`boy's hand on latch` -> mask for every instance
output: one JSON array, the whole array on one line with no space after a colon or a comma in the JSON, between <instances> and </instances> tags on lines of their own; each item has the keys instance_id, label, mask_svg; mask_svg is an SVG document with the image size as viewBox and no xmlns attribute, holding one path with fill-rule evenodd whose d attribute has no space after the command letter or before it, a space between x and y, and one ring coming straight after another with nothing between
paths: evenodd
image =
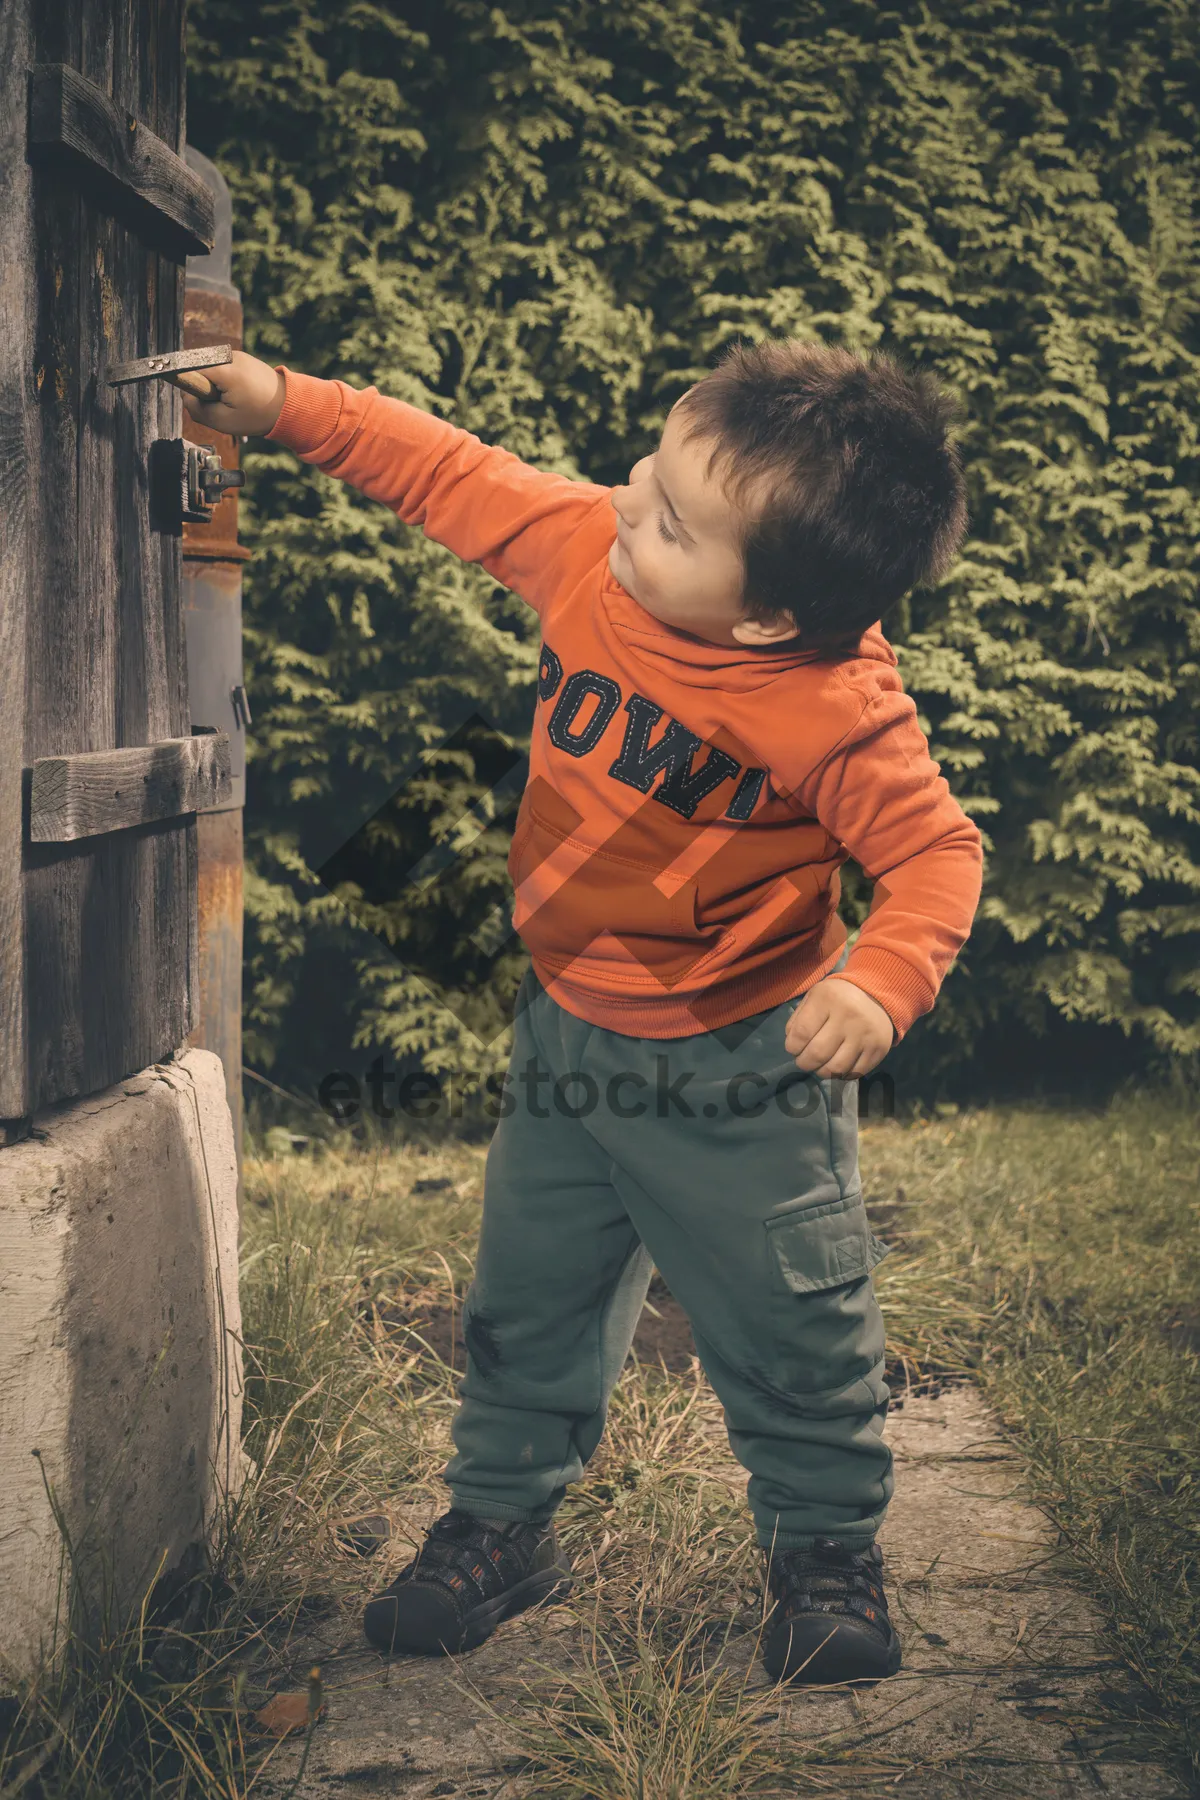
<instances>
[{"instance_id":1,"label":"boy's hand on latch","mask_svg":"<svg viewBox=\"0 0 1200 1800\"><path fill-rule=\"evenodd\" d=\"M823 1077L854 1079L866 1074L886 1056L894 1040L894 1026L885 1009L849 979L827 978L817 983L805 996L789 1020L784 1044L802 1070Z\"/></svg>"},{"instance_id":2,"label":"boy's hand on latch","mask_svg":"<svg viewBox=\"0 0 1200 1800\"><path fill-rule=\"evenodd\" d=\"M191 418L213 430L235 436L261 436L269 432L279 418L285 395L285 379L273 367L241 351L235 351L231 363L204 371L182 372L168 378L185 393L185 408Z\"/></svg>"}]
</instances>

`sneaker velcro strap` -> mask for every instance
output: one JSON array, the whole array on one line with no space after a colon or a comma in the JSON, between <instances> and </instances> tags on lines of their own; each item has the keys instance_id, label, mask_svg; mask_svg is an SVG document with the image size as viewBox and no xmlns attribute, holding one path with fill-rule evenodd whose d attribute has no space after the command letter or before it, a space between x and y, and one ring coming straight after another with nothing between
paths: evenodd
<instances>
[{"instance_id":1,"label":"sneaker velcro strap","mask_svg":"<svg viewBox=\"0 0 1200 1800\"><path fill-rule=\"evenodd\" d=\"M792 1623L806 1614L842 1614L860 1618L885 1635L889 1633L888 1610L882 1583L882 1559L874 1546L869 1553L852 1553L831 1539L806 1550L777 1552L770 1564L769 1577L786 1620Z\"/></svg>"},{"instance_id":2,"label":"sneaker velcro strap","mask_svg":"<svg viewBox=\"0 0 1200 1800\"><path fill-rule=\"evenodd\" d=\"M419 1555L401 1578L449 1587L457 1596L465 1593L470 1586L486 1601L525 1576L544 1529L520 1520L499 1528L452 1509L430 1527Z\"/></svg>"}]
</instances>

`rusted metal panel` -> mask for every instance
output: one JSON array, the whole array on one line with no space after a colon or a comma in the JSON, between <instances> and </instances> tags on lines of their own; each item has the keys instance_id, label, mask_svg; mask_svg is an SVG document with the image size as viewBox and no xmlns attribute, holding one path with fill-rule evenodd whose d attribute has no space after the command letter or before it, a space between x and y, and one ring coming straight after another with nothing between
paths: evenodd
<instances>
[{"instance_id":1,"label":"rusted metal panel","mask_svg":"<svg viewBox=\"0 0 1200 1800\"><path fill-rule=\"evenodd\" d=\"M240 809L199 814L196 821L199 870L199 1023L188 1041L219 1056L223 1065L239 1163L241 1159L241 1085L242 1028L241 1011L243 935L243 813Z\"/></svg>"},{"instance_id":2,"label":"rusted metal panel","mask_svg":"<svg viewBox=\"0 0 1200 1800\"><path fill-rule=\"evenodd\" d=\"M226 810L245 806L246 709L238 691L244 689L242 662L242 601L240 568L236 565L186 558L184 564L184 618L188 649L189 697L193 730L217 731L227 735L230 747L230 786L227 796L217 803Z\"/></svg>"},{"instance_id":3,"label":"rusted metal panel","mask_svg":"<svg viewBox=\"0 0 1200 1800\"><path fill-rule=\"evenodd\" d=\"M185 350L218 345L241 349L243 318L240 296L231 279L231 233L232 211L228 190L214 165L189 149L189 164L210 182L216 199L215 245L212 254L188 258L183 327ZM184 554L187 559L241 563L250 554L238 544L238 495L234 489L223 496L209 524L186 523L184 531ZM240 440L188 419L184 425L187 441L215 447L226 470L240 467Z\"/></svg>"},{"instance_id":4,"label":"rusted metal panel","mask_svg":"<svg viewBox=\"0 0 1200 1800\"><path fill-rule=\"evenodd\" d=\"M222 1060L240 1167L241 1153L241 1034L243 914L243 819L247 709L242 666L241 565L247 554L238 543L238 495L232 490L221 498L209 523L184 522L184 602L192 724L228 732L231 746L231 795L223 808L198 815L199 895L198 935L200 1019L190 1041L217 1054ZM189 258L184 306L184 346L189 349L218 344L241 348L243 310L231 277L232 211L227 187L213 165L190 149L188 163L209 182L216 200L214 250L209 256ZM240 441L186 419L184 433L190 442L214 446L226 468L238 468Z\"/></svg>"}]
</instances>

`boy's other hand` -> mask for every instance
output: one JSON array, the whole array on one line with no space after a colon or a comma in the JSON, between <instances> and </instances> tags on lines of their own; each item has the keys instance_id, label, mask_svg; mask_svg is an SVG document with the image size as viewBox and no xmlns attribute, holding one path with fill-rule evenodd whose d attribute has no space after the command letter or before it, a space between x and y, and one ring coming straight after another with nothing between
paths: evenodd
<instances>
[{"instance_id":1,"label":"boy's other hand","mask_svg":"<svg viewBox=\"0 0 1200 1800\"><path fill-rule=\"evenodd\" d=\"M273 367L241 351L235 351L231 363L205 371L185 371L168 378L185 393L185 408L191 418L213 430L235 436L262 436L272 429L281 412L285 394L285 379Z\"/></svg>"},{"instance_id":2,"label":"boy's other hand","mask_svg":"<svg viewBox=\"0 0 1200 1800\"><path fill-rule=\"evenodd\" d=\"M802 1070L823 1077L854 1079L866 1074L886 1056L894 1040L893 1023L883 1007L848 979L822 979L806 994L788 1022L784 1045Z\"/></svg>"}]
</instances>

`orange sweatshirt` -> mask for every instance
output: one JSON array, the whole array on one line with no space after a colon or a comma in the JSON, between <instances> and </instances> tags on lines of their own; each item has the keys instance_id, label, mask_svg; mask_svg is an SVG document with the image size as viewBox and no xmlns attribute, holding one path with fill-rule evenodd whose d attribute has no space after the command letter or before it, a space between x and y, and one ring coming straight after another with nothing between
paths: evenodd
<instances>
[{"instance_id":1,"label":"orange sweatshirt","mask_svg":"<svg viewBox=\"0 0 1200 1800\"><path fill-rule=\"evenodd\" d=\"M286 371L286 402L271 437L325 472L346 480L520 595L540 615L543 643L529 772L508 861L515 890L514 920L544 986L568 1012L619 1033L663 1039L718 1028L804 992L835 966L847 939L837 912L840 865L851 855L876 883L872 909L838 978L852 981L886 1008L899 1038L929 1008L972 923L981 885L981 838L940 775L880 627L871 627L850 659L721 647L664 625L642 609L608 571L616 520L607 488L534 470L512 455L405 403Z\"/></svg>"}]
</instances>

